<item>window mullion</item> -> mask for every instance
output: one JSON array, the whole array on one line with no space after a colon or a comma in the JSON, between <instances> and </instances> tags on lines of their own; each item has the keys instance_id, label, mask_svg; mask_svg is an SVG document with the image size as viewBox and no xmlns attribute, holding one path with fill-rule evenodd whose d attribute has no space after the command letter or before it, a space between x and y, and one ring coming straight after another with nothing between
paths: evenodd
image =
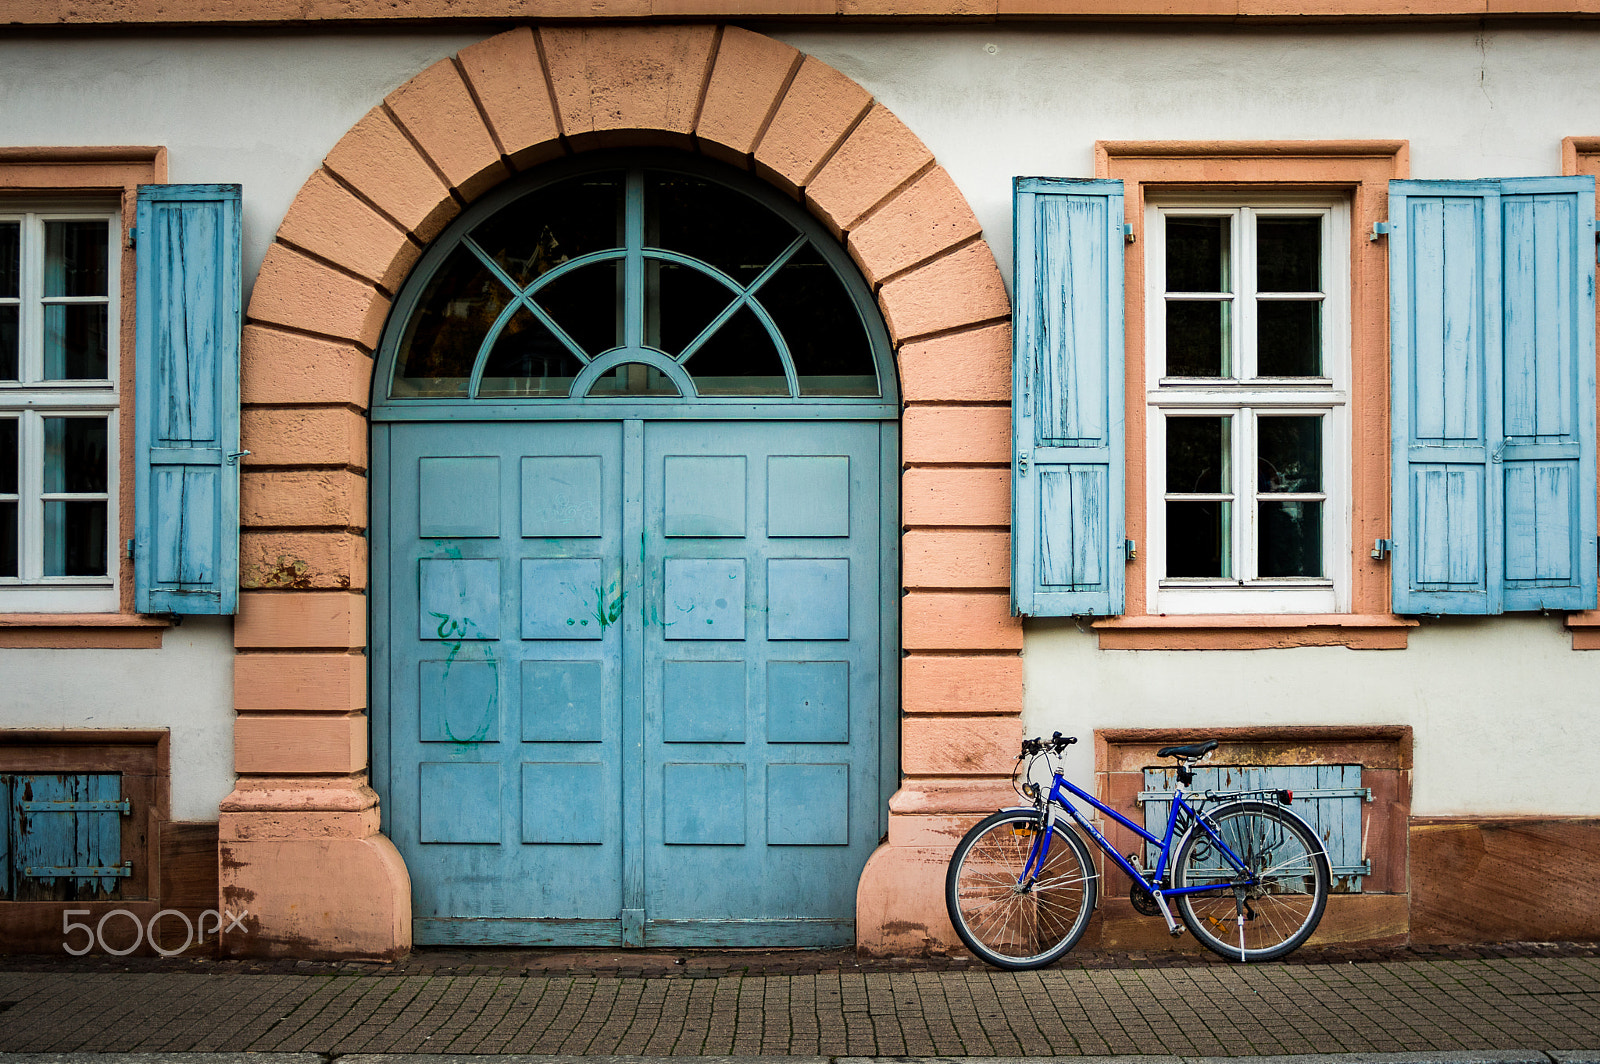
<instances>
[{"instance_id":1,"label":"window mullion","mask_svg":"<svg viewBox=\"0 0 1600 1064\"><path fill-rule=\"evenodd\" d=\"M1256 580L1259 569L1256 547L1256 477L1257 473L1256 450L1257 428L1255 411L1242 407L1235 418L1237 425L1234 435L1234 490L1236 498L1236 578L1242 585Z\"/></svg>"},{"instance_id":2,"label":"window mullion","mask_svg":"<svg viewBox=\"0 0 1600 1064\"><path fill-rule=\"evenodd\" d=\"M21 231L21 271L19 295L22 301L19 330L21 346L19 354L18 381L24 384L38 383L43 377L43 235L42 222L37 214L29 213L24 216Z\"/></svg>"},{"instance_id":3,"label":"window mullion","mask_svg":"<svg viewBox=\"0 0 1600 1064\"><path fill-rule=\"evenodd\" d=\"M1240 210L1237 217L1237 226L1234 287L1236 292L1237 350L1236 357L1237 377L1242 380L1252 380L1258 377L1256 348L1258 336L1256 298L1257 285L1255 212L1247 207Z\"/></svg>"}]
</instances>

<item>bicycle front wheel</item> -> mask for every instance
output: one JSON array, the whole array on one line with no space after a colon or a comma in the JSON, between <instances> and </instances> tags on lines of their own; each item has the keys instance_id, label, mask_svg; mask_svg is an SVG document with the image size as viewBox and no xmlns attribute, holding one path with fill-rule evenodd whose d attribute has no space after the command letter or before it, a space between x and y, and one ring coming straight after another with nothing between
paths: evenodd
<instances>
[{"instance_id":1,"label":"bicycle front wheel","mask_svg":"<svg viewBox=\"0 0 1600 1064\"><path fill-rule=\"evenodd\" d=\"M1046 858L1031 876L1023 875L1045 825L1040 815L1031 809L997 811L974 827L957 845L946 875L946 901L951 922L963 942L975 955L993 966L1011 970L1037 969L1058 960L1080 940L1096 904L1097 882L1089 852L1075 832L1061 824L1054 825Z\"/></svg>"},{"instance_id":2,"label":"bicycle front wheel","mask_svg":"<svg viewBox=\"0 0 1600 1064\"><path fill-rule=\"evenodd\" d=\"M1184 923L1199 941L1219 955L1241 961L1267 961L1285 956L1309 939L1321 919L1329 892L1330 872L1325 850L1312 829L1298 816L1270 802L1247 800L1225 804L1204 816L1222 843L1245 867L1237 868L1200 823L1192 826L1175 853L1172 881L1174 888L1215 885L1218 889L1176 896L1175 901Z\"/></svg>"}]
</instances>

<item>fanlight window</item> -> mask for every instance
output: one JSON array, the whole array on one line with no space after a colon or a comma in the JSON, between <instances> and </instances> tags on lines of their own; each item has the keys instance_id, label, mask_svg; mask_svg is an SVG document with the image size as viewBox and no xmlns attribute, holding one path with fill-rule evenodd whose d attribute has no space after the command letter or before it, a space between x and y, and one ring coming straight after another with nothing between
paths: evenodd
<instances>
[{"instance_id":1,"label":"fanlight window","mask_svg":"<svg viewBox=\"0 0 1600 1064\"><path fill-rule=\"evenodd\" d=\"M850 264L817 226L792 220L759 199L711 177L664 167L621 166L576 174L537 188L506 203L438 250L399 340L390 398L528 398L873 397L881 394L872 341L863 317L864 287L856 277L853 291L840 272Z\"/></svg>"}]
</instances>

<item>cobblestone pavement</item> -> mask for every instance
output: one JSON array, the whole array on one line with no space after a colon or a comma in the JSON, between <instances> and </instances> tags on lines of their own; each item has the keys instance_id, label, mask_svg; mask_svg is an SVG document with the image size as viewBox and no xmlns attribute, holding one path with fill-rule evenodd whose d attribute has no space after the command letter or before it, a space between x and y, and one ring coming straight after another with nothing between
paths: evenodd
<instances>
[{"instance_id":1,"label":"cobblestone pavement","mask_svg":"<svg viewBox=\"0 0 1600 1064\"><path fill-rule=\"evenodd\" d=\"M421 951L395 965L93 958L0 958L0 1052L181 1052L204 1051L637 1055L990 1056L1173 1054L1185 1056L1475 1050L1592 1050L1600 1048L1600 949L1593 946L1516 946L1487 949L1303 952L1297 962L1243 968L1184 954L1080 954L1043 973L1002 974L962 959L864 961L845 951L592 953L564 951Z\"/></svg>"}]
</instances>

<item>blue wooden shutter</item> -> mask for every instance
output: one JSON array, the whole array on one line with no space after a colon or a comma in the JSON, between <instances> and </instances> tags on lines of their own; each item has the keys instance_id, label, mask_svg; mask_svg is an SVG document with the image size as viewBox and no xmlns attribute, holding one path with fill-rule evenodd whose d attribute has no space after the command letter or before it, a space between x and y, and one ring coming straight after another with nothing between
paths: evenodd
<instances>
[{"instance_id":1,"label":"blue wooden shutter","mask_svg":"<svg viewBox=\"0 0 1600 1064\"><path fill-rule=\"evenodd\" d=\"M152 185L139 187L136 239L137 273L135 556L136 608L145 613L230 614L236 611L238 580L238 481L239 397L241 188L237 185Z\"/></svg>"},{"instance_id":2,"label":"blue wooden shutter","mask_svg":"<svg viewBox=\"0 0 1600 1064\"><path fill-rule=\"evenodd\" d=\"M1493 614L1508 610L1589 608L1595 601L1594 326L1593 178L1456 182L1402 181L1390 185L1393 516L1393 607L1396 613Z\"/></svg>"},{"instance_id":3,"label":"blue wooden shutter","mask_svg":"<svg viewBox=\"0 0 1600 1064\"><path fill-rule=\"evenodd\" d=\"M1015 295L1013 425L1013 597L1016 612L1035 616L1110 615L1122 612L1124 600L1123 182L1018 177L1015 187Z\"/></svg>"}]
</instances>

